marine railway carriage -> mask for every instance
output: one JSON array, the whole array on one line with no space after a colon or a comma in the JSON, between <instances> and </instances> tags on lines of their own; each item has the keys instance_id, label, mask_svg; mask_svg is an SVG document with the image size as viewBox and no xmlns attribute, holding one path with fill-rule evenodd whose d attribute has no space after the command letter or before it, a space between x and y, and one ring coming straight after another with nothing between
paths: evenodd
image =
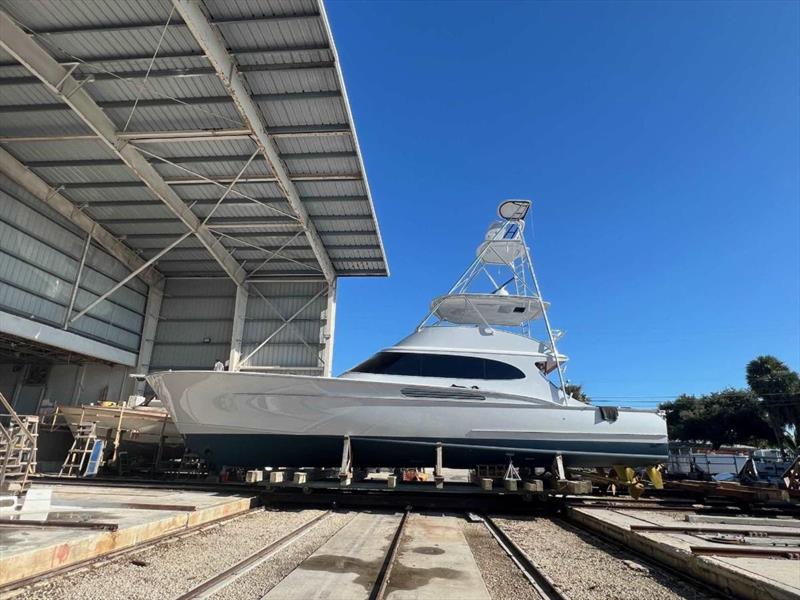
<instances>
[{"instance_id":1,"label":"marine railway carriage","mask_svg":"<svg viewBox=\"0 0 800 600\"><path fill-rule=\"evenodd\" d=\"M501 221L492 224L472 263L447 293L434 299L427 315L411 335L336 378L306 376L196 371L154 373L147 378L170 411L190 448L209 457L213 463L247 466L328 466L337 462L345 435L350 438L356 462L360 467L432 465L436 444L444 445L444 465L457 467L506 462L512 454L517 463L548 466L559 453L568 466L653 465L665 461L668 452L665 420L654 411L588 406L567 394L562 366L566 359L555 347L559 333L551 328L524 235L525 219L531 202L514 200L500 204ZM544 342L533 337L533 324L541 319L546 335ZM559 386L547 377L557 372Z\"/></svg>"}]
</instances>

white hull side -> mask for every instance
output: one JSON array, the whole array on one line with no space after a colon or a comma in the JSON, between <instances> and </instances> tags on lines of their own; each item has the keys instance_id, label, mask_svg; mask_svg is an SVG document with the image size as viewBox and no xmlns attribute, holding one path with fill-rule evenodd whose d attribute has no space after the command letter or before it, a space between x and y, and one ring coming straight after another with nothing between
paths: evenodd
<instances>
[{"instance_id":1,"label":"white hull side","mask_svg":"<svg viewBox=\"0 0 800 600\"><path fill-rule=\"evenodd\" d=\"M621 409L615 423L602 420L596 407L582 405L565 407L529 398L485 391L446 387L428 387L410 384L303 376L218 372L184 371L153 374L147 378L172 415L179 431L191 440L193 436L214 447L238 436L243 440L258 436L299 436L312 442L317 438L341 438L345 435L367 439L444 441L451 444L490 446L502 445L545 456L550 461L555 451L562 451L569 465L593 465L618 463L651 464L665 460L667 452L666 422L654 412ZM461 394L465 398L441 398L436 395Z\"/></svg>"}]
</instances>

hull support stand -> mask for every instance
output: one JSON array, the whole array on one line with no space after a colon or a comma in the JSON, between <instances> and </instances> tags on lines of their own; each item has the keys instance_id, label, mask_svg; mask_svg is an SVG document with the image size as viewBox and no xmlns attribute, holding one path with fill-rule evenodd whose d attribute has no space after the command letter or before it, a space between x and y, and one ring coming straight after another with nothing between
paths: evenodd
<instances>
[{"instance_id":1,"label":"hull support stand","mask_svg":"<svg viewBox=\"0 0 800 600\"><path fill-rule=\"evenodd\" d=\"M566 480L566 474L563 461L563 457L559 452L555 457L553 461L552 468L553 474L557 480Z\"/></svg>"},{"instance_id":2,"label":"hull support stand","mask_svg":"<svg viewBox=\"0 0 800 600\"><path fill-rule=\"evenodd\" d=\"M443 463L443 447L441 442L437 442L436 447L436 461L435 465L434 474L435 487L438 489L443 489L444 483L444 478L442 469Z\"/></svg>"},{"instance_id":3,"label":"hull support stand","mask_svg":"<svg viewBox=\"0 0 800 600\"><path fill-rule=\"evenodd\" d=\"M352 481L352 451L350 439L349 435L344 435L343 448L341 464L339 474L340 486L345 487L349 486Z\"/></svg>"}]
</instances>

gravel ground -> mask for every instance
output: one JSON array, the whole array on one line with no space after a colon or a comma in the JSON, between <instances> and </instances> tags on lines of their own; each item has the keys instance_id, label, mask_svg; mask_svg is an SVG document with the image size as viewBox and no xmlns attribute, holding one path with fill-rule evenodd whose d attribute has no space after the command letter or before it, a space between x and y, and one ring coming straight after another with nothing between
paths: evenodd
<instances>
[{"instance_id":1,"label":"gravel ground","mask_svg":"<svg viewBox=\"0 0 800 600\"><path fill-rule=\"evenodd\" d=\"M181 539L168 541L119 558L86 570L82 570L25 590L14 598L89 600L148 600L177 597L217 573L225 569L319 515L324 511L314 510L284 511L258 511L207 529Z\"/></svg>"},{"instance_id":2,"label":"gravel ground","mask_svg":"<svg viewBox=\"0 0 800 600\"><path fill-rule=\"evenodd\" d=\"M542 569L572 600L662 600L686 599L691 600L703 600L711 597L691 586L682 582L659 570L655 570L638 561L635 554L620 551L559 520L538 518L529 520L499 519L494 520Z\"/></svg>"},{"instance_id":3,"label":"gravel ground","mask_svg":"<svg viewBox=\"0 0 800 600\"><path fill-rule=\"evenodd\" d=\"M533 587L521 573L519 569L503 550L482 523L471 523L464 521L463 526L463 531L490 595L493 600L540 600L539 596Z\"/></svg>"},{"instance_id":4,"label":"gravel ground","mask_svg":"<svg viewBox=\"0 0 800 600\"><path fill-rule=\"evenodd\" d=\"M237 580L227 587L212 596L213 600L238 600L259 599L297 567L303 561L326 542L331 537L354 518L357 513L334 513L326 518L304 535L257 567Z\"/></svg>"}]
</instances>

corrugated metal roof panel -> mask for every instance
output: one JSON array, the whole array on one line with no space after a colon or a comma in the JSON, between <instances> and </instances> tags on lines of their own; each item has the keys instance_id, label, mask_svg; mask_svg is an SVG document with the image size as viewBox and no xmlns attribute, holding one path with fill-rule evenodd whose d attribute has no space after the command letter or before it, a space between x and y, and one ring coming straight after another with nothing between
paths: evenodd
<instances>
[{"instance_id":1,"label":"corrugated metal roof panel","mask_svg":"<svg viewBox=\"0 0 800 600\"><path fill-rule=\"evenodd\" d=\"M85 140L24 142L8 143L4 145L17 159L24 162L33 161L62 160L93 159L103 160L108 159L116 159L116 155L104 144L98 140Z\"/></svg>"},{"instance_id":2,"label":"corrugated metal roof panel","mask_svg":"<svg viewBox=\"0 0 800 600\"><path fill-rule=\"evenodd\" d=\"M128 127L128 131L170 131L220 129L242 127L242 122L233 104L195 105L188 106L176 103L164 106L138 106L131 119ZM103 111L122 129L132 109L126 108L107 108Z\"/></svg>"},{"instance_id":3,"label":"corrugated metal roof panel","mask_svg":"<svg viewBox=\"0 0 800 600\"><path fill-rule=\"evenodd\" d=\"M264 2L260 0L209 0L205 3L209 13L213 19L242 19L264 17L286 16L315 13L319 10L315 0L282 0L278 2Z\"/></svg>"},{"instance_id":4,"label":"corrugated metal roof panel","mask_svg":"<svg viewBox=\"0 0 800 600\"><path fill-rule=\"evenodd\" d=\"M259 101L258 105L264 116L267 125L276 127L289 126L320 125L342 123L347 121L347 117L341 98L310 98L301 100L281 100Z\"/></svg>"},{"instance_id":5,"label":"corrugated metal roof panel","mask_svg":"<svg viewBox=\"0 0 800 600\"><path fill-rule=\"evenodd\" d=\"M282 153L311 153L334 152L354 152L355 148L352 142L351 134L344 135L311 137L281 138L277 139L277 146Z\"/></svg>"},{"instance_id":6,"label":"corrugated metal roof panel","mask_svg":"<svg viewBox=\"0 0 800 600\"><path fill-rule=\"evenodd\" d=\"M303 45L323 44L327 41L321 18L316 17L306 19L288 20L240 22L232 24L218 25L228 45L234 52L244 50L258 50ZM273 6L277 3L269 3Z\"/></svg>"},{"instance_id":7,"label":"corrugated metal roof panel","mask_svg":"<svg viewBox=\"0 0 800 600\"><path fill-rule=\"evenodd\" d=\"M338 91L339 89L334 68L326 67L322 68L291 70L284 70L257 72L246 72L245 77L253 94L277 94L307 92Z\"/></svg>"},{"instance_id":8,"label":"corrugated metal roof panel","mask_svg":"<svg viewBox=\"0 0 800 600\"><path fill-rule=\"evenodd\" d=\"M206 101L201 104L138 105L129 123L131 105L103 108L116 125L129 131L183 131L241 128L243 122L220 81L212 72L196 41L175 12L169 27L163 27L174 8L168 0L141 3L118 0L44 0L35 3L19 0L5 0L3 7L37 33L34 39L61 61L74 57L97 62L80 66L75 75L100 74L84 88L99 102L131 102L136 98L159 101L168 97L192 99L226 98L220 102ZM216 25L241 66L301 64L312 68L242 69L252 94L310 94L305 97L258 99L267 127L320 127L350 123L344 97L321 97L314 94L343 91L322 9L315 0L204 0L211 18L230 21ZM130 247L156 248L186 230L145 186L83 187L79 183L133 182L137 177L121 164L97 165L41 165L33 167L42 178L54 184L67 183L64 195L79 204L89 202L88 214L111 222L108 229L125 237ZM375 251L352 254L341 245L380 244L364 179L352 181L296 181L295 185L327 244L341 247L329 253L337 259L374 258ZM277 137L275 141L290 175L360 175L361 166L354 137L349 135ZM245 244L223 237L231 245L262 244L274 247L277 234L293 235L297 226L276 224L268 219L278 213L264 206L243 204L241 194L263 200L280 211L291 212L276 183L238 183L228 197L237 201L222 205L213 216L219 219L263 220L259 239L255 227L235 230ZM142 148L168 158L208 157L208 161L181 163L192 172L209 177L233 177L253 150L253 141L216 139L206 141L148 144ZM70 110L16 112L0 124L0 136L85 134L90 132ZM40 161L110 160L114 154L97 142L79 140L40 144L13 142L8 146L23 162ZM56 104L60 101L38 84L25 82L4 86L0 104ZM188 204L201 200L194 211L204 217L228 185L172 185L173 190ZM153 70L195 69L184 76L154 76L141 88L151 55L158 45L160 54L153 63ZM154 162L162 177L176 179L193 176L187 170ZM244 176L272 176L265 160L257 155ZM0 66L0 77L26 78L21 67ZM186 266L193 272L219 271L216 261ZM267 272L293 272L297 265L270 262ZM113 79L113 73L123 74L137 72L136 79ZM11 58L0 52L0 62ZM162 223L147 219L169 219Z\"/></svg>"}]
</instances>

